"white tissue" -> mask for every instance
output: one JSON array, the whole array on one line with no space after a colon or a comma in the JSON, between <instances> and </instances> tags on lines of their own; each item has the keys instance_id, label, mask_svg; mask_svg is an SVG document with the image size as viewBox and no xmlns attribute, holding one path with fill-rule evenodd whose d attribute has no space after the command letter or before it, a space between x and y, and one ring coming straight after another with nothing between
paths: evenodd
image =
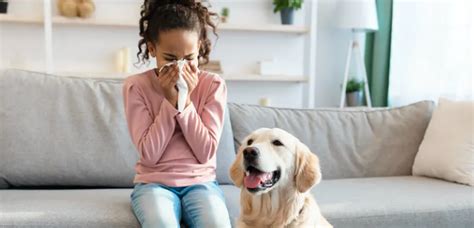
<instances>
[{"instance_id":1,"label":"white tissue","mask_svg":"<svg viewBox=\"0 0 474 228\"><path fill-rule=\"evenodd\" d=\"M179 77L177 81L178 93L178 111L181 112L184 110L186 102L188 91L188 87L186 82L183 77L183 68L187 62L186 60L180 60L178 61L177 61L179 72Z\"/></svg>"},{"instance_id":2,"label":"white tissue","mask_svg":"<svg viewBox=\"0 0 474 228\"><path fill-rule=\"evenodd\" d=\"M181 112L184 110L186 102L188 91L188 87L186 82L183 77L183 68L187 62L187 60L183 59L177 61L168 63L162 66L159 70L159 73L166 66L171 66L169 65L177 64L179 72L178 81L177 79L178 95L178 111Z\"/></svg>"}]
</instances>

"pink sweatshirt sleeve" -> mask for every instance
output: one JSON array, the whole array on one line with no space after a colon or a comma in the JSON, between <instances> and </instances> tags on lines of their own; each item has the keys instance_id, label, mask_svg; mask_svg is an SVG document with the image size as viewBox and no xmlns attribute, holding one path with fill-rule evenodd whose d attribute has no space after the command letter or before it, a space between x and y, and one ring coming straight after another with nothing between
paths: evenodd
<instances>
[{"instance_id":1,"label":"pink sweatshirt sleeve","mask_svg":"<svg viewBox=\"0 0 474 228\"><path fill-rule=\"evenodd\" d=\"M176 119L182 130L184 136L198 161L203 164L210 160L215 155L218 145L223 125L224 111L227 99L227 90L223 80L214 80L210 86L209 96L207 98L201 115L198 114L193 103L189 104L182 112L177 114Z\"/></svg>"},{"instance_id":2,"label":"pink sweatshirt sleeve","mask_svg":"<svg viewBox=\"0 0 474 228\"><path fill-rule=\"evenodd\" d=\"M139 87L130 82L125 82L123 86L123 92L125 113L130 135L133 143L136 147L140 156L140 161L147 166L154 166L160 159L174 132L176 124L175 117L178 112L167 100L163 98L160 109L157 115L153 118L146 104L142 93Z\"/></svg>"}]
</instances>

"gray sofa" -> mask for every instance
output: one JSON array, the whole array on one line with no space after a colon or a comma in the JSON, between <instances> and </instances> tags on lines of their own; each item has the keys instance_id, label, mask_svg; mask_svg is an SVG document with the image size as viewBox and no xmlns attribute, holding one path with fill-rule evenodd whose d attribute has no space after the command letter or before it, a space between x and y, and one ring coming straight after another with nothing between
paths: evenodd
<instances>
[{"instance_id":1,"label":"gray sofa","mask_svg":"<svg viewBox=\"0 0 474 228\"><path fill-rule=\"evenodd\" d=\"M122 80L63 77L19 70L1 70L0 75L0 227L140 227L130 207L130 196L137 154L130 140L124 116L121 90ZM321 208L323 215L336 227L473 227L474 202L473 188L467 186L430 178L411 176L411 169L416 153L430 119L434 106L432 102L424 101L400 108L353 110L325 109L309 110L274 108L229 103L225 125L217 156L217 178L225 194L231 219L235 220L239 213L239 190L231 184L227 172L242 138L258 127L278 127L286 130L298 137L320 158L324 181L311 190Z\"/></svg>"}]
</instances>

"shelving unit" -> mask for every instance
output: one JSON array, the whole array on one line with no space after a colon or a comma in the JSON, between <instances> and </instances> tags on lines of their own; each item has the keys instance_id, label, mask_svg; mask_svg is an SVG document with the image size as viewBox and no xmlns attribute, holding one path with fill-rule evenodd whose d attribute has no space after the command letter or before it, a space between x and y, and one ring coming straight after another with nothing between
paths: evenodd
<instances>
[{"instance_id":1,"label":"shelving unit","mask_svg":"<svg viewBox=\"0 0 474 228\"><path fill-rule=\"evenodd\" d=\"M307 33L308 29L303 26L287 25L264 24L258 25L249 25L229 24L225 24L227 23L218 25L218 29L222 31L236 31L259 32L267 32L288 33L292 33L300 35ZM70 18L59 16L55 16L51 18L54 25L76 25L99 26L124 27L138 27L137 22L125 21L121 21L103 20L91 18L92 19ZM10 15L0 15L0 22L20 23L43 24L45 19L36 17L30 17Z\"/></svg>"},{"instance_id":2,"label":"shelving unit","mask_svg":"<svg viewBox=\"0 0 474 228\"><path fill-rule=\"evenodd\" d=\"M247 86L260 87L267 87L267 91L279 91L291 85L293 97L301 99L301 106L308 108L314 107L316 60L316 28L317 0L306 0L303 12L305 16L302 25L283 25L262 20L260 24L249 21L242 23L238 21L232 21L218 25L218 30L230 37L248 34L251 39L267 39L272 42L274 37L278 40L271 44L264 42L268 51L272 44L277 50L279 45L287 45L285 41L293 42L297 41L298 45L292 56L298 55L298 65L302 64L302 72L298 71L290 75L262 75L250 73L252 68L245 64L247 71L241 73L234 67L234 72L228 71L221 75L226 81L232 82L232 85L245 90ZM103 30L114 31L118 29L134 30L138 27L137 20L130 20L131 18L120 20L93 18L86 19L76 18L69 18L53 15L52 10L55 6L53 0L43 0L43 16L19 16L14 14L0 15L0 23L21 24L31 24L43 27L44 34L45 68L47 72L64 75L103 78L123 78L131 74L113 72L112 68L108 67L90 69L83 72L70 72L56 71L55 66L58 55L53 55L53 50L57 41L53 42L53 32L56 36L67 31L74 31L75 29L63 30L69 27L85 32L89 27L98 31ZM266 86L265 82L276 82L271 89ZM286 52L277 53L285 60ZM230 45L236 45L238 41L234 40ZM256 46L250 51L255 51L260 47ZM265 55L260 55L257 59L265 58ZM77 68L76 70L89 69L87 68ZM219 1L223 4L228 1ZM286 100L286 95L281 98ZM117 30L119 34L123 30ZM269 5L271 0L267 0ZM300 57L303 62L299 62Z\"/></svg>"}]
</instances>

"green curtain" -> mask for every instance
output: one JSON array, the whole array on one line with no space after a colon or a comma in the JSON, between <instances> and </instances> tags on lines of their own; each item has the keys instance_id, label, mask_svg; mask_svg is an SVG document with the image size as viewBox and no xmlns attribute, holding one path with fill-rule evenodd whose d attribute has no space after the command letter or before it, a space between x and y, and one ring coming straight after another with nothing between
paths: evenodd
<instances>
[{"instance_id":1,"label":"green curtain","mask_svg":"<svg viewBox=\"0 0 474 228\"><path fill-rule=\"evenodd\" d=\"M365 51L365 64L367 71L368 83L371 96L372 105L375 107L382 107L387 106L388 102L389 75L390 63L391 42L392 12L393 0L376 0L379 28L377 32L367 33Z\"/></svg>"}]
</instances>

